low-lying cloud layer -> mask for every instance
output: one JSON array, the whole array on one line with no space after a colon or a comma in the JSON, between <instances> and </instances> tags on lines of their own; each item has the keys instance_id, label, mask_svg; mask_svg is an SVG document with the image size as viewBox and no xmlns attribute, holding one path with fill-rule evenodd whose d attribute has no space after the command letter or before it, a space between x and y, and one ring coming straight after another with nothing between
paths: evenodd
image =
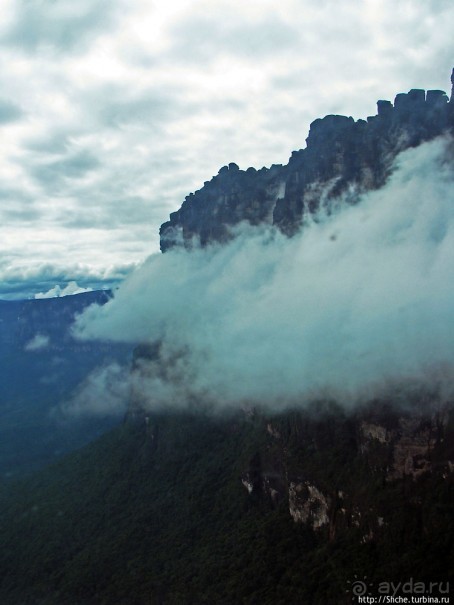
<instances>
[{"instance_id":1,"label":"low-lying cloud layer","mask_svg":"<svg viewBox=\"0 0 454 605\"><path fill-rule=\"evenodd\" d=\"M84 288L78 285L76 281L70 281L63 289L57 284L52 288L45 292L42 292L35 294L35 299L43 299L48 298L63 297L83 293L88 292L94 290L91 288Z\"/></svg>"},{"instance_id":2,"label":"low-lying cloud layer","mask_svg":"<svg viewBox=\"0 0 454 605\"><path fill-rule=\"evenodd\" d=\"M124 282L113 300L102 307L91 307L77 320L76 331L80 337L136 342L161 343L155 362L148 362L130 379L146 405L187 405L192 399L212 401L222 406L256 403L277 407L330 393L347 401L371 394L385 383L409 379L442 380L444 388L450 389L454 370L454 174L452 141L440 139L400 154L395 170L385 188L365 195L355 207L339 202L332 214L319 214L292 240L273 230L245 228L227 245L191 251L176 250L153 256Z\"/></svg>"}]
</instances>

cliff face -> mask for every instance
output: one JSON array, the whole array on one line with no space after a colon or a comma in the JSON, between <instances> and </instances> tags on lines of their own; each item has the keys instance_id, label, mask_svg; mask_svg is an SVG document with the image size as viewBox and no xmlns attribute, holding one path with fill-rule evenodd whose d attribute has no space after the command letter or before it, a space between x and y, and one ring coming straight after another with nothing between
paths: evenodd
<instances>
[{"instance_id":1,"label":"cliff face","mask_svg":"<svg viewBox=\"0 0 454 605\"><path fill-rule=\"evenodd\" d=\"M377 104L377 115L364 120L355 121L350 117L331 115L315 120L311 125L305 148L293 153L287 165L274 165L269 168L240 170L234 162L224 167L198 191L187 196L180 209L170 215L170 220L160 227L161 251L180 245L190 248L195 243L204 246L212 242L222 242L230 238L230 228L244 221L252 225L266 223L274 225L290 236L301 227L307 214L315 212L320 206L343 194L353 203L361 192L381 187L388 177L393 160L399 152L448 132L454 132L454 101L452 93L450 102L444 91L412 89L406 94L398 94L393 103L381 99ZM454 69L451 78L454 87Z\"/></svg>"},{"instance_id":2,"label":"cliff face","mask_svg":"<svg viewBox=\"0 0 454 605\"><path fill-rule=\"evenodd\" d=\"M399 516L406 507L419 517L422 531L430 532L429 519L436 499L430 504L431 494L427 492L427 485L452 487L454 479L454 462L453 405L448 403L440 404L434 396L408 401L406 408L396 406L394 401L374 401L365 408L349 413L337 406L325 403L319 404L310 409L261 420L263 439L261 446L252 457L241 479L250 496L258 496L265 499L271 506L285 506L294 522L324 535L330 540L353 531L359 543L372 542L381 544L389 538L389 530L399 525ZM394 499L399 498L398 508Z\"/></svg>"},{"instance_id":3,"label":"cliff face","mask_svg":"<svg viewBox=\"0 0 454 605\"><path fill-rule=\"evenodd\" d=\"M441 409L412 414L388 409L384 400L356 415L330 405L265 418L257 412L226 417L163 411L124 425L21 486L0 486L1 521L0 526L0 603L11 604L37 603L50 605L115 603L211 605L254 604L351 604L354 579L366 577L372 594L377 594L378 583L389 582L444 582L453 575L454 475L452 468L453 419ZM416 464L421 453L433 470L416 476L396 462L395 455L399 448ZM423 439L428 449L415 451ZM395 470L403 468L404 476L395 478Z\"/></svg>"}]
</instances>

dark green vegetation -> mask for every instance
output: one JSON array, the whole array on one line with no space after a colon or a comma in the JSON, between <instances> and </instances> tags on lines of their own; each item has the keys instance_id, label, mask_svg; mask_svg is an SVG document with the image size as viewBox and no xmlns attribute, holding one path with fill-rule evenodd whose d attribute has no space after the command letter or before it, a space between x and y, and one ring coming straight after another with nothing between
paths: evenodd
<instances>
[{"instance_id":1,"label":"dark green vegetation","mask_svg":"<svg viewBox=\"0 0 454 605\"><path fill-rule=\"evenodd\" d=\"M375 443L364 456L358 431L358 420L335 408L316 416L298 412L271 419L274 437L268 429L270 420L257 415L213 419L189 414L158 415L123 425L26 482L1 491L0 558L0 602L5 605L79 605L236 604L279 605L352 603L348 582L367 575L368 582L449 580L454 567L454 489L453 474L426 472L417 479L407 477L387 482L380 466L384 452ZM340 488L350 495L342 506L359 512L358 523L346 522L340 506L330 506L330 523L315 531L305 523L295 523L289 514L288 492L278 486L286 478L307 477L334 499ZM452 453L452 418L430 455L434 467ZM387 521L370 539L364 539L378 513ZM262 480L268 475L280 496L273 502ZM250 495L240 481L246 476L256 486Z\"/></svg>"},{"instance_id":2,"label":"dark green vegetation","mask_svg":"<svg viewBox=\"0 0 454 605\"><path fill-rule=\"evenodd\" d=\"M19 301L0 301L0 476L10 477L39 468L55 460L57 456L83 445L118 423L119 418L84 417L67 419L53 413L54 409L70 400L78 386L94 368L108 364L115 360L126 363L130 355L129 347L110 343L92 342L79 342L71 336L70 330L75 314L80 313L89 304L106 302L110 296L104 292L90 292L83 294L59 298Z\"/></svg>"}]
</instances>

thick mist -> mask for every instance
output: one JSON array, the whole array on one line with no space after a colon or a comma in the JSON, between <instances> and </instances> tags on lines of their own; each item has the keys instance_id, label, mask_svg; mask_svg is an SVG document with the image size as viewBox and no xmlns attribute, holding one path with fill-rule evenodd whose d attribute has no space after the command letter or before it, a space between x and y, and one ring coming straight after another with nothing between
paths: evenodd
<instances>
[{"instance_id":1,"label":"thick mist","mask_svg":"<svg viewBox=\"0 0 454 605\"><path fill-rule=\"evenodd\" d=\"M386 385L409 381L440 382L449 397L454 371L454 181L452 140L440 139L401 153L385 188L364 195L354 207L338 200L329 213L324 210L307 222L299 235L289 239L272 228L242 227L229 244L190 251L175 250L151 257L125 281L108 304L88 308L77 320L74 330L79 338L108 339L141 343L160 342L159 355L129 376L146 405L185 405L193 399L212 401L222 406L256 403L278 408L324 395L348 402L371 396Z\"/></svg>"},{"instance_id":2,"label":"thick mist","mask_svg":"<svg viewBox=\"0 0 454 605\"><path fill-rule=\"evenodd\" d=\"M129 369L121 366L117 362L113 362L108 365L93 369L79 385L71 397L52 410L51 416L57 420L66 420L89 416L99 417L118 416L125 414L131 392L131 379Z\"/></svg>"}]
</instances>

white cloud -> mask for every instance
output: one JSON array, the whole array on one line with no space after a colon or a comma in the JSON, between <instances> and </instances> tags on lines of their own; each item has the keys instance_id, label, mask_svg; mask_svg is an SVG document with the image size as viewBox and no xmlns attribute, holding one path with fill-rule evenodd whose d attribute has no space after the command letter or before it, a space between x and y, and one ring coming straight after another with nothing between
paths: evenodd
<instances>
[{"instance_id":1,"label":"white cloud","mask_svg":"<svg viewBox=\"0 0 454 605\"><path fill-rule=\"evenodd\" d=\"M245 228L229 245L192 251L176 250L152 257L127 279L107 305L88 308L75 324L80 337L161 343L157 358L145 366L135 387L150 404L187 405L188 401L209 399L223 405L251 402L272 406L283 405L321 393L332 393L350 400L379 385L410 378L423 380L435 376L451 389L454 376L454 290L451 277L454 263L453 142L441 139L400 154L396 169L385 188L365 195L355 207L342 204L332 215L320 215L291 240L272 230Z\"/></svg>"},{"instance_id":2,"label":"white cloud","mask_svg":"<svg viewBox=\"0 0 454 605\"><path fill-rule=\"evenodd\" d=\"M35 299L43 299L50 298L61 297L78 294L94 290L91 288L85 288L78 286L77 282L71 281L63 288L57 284L52 288L46 292L40 292L35 294Z\"/></svg>"},{"instance_id":3,"label":"white cloud","mask_svg":"<svg viewBox=\"0 0 454 605\"><path fill-rule=\"evenodd\" d=\"M118 415L125 412L129 396L130 383L128 370L115 363L98 368L89 374L70 398L55 409L54 413L67 418L76 418L86 416L103 416Z\"/></svg>"},{"instance_id":4,"label":"white cloud","mask_svg":"<svg viewBox=\"0 0 454 605\"><path fill-rule=\"evenodd\" d=\"M50 339L48 335L37 334L25 345L24 349L29 352L31 351L33 352L45 349L49 346Z\"/></svg>"},{"instance_id":5,"label":"white cloud","mask_svg":"<svg viewBox=\"0 0 454 605\"><path fill-rule=\"evenodd\" d=\"M16 266L11 267L9 258L4 256L0 261L0 274L2 278L2 298L10 299L33 298L39 293L45 293L54 288L56 284L67 284L75 278L80 288L101 289L113 289L138 265L132 264L113 264L99 267L82 264L64 264L42 263L38 261L31 261L25 267L22 262Z\"/></svg>"},{"instance_id":6,"label":"white cloud","mask_svg":"<svg viewBox=\"0 0 454 605\"><path fill-rule=\"evenodd\" d=\"M176 0L95 1L3 0L0 30L0 87L9 94L0 100L0 126L3 144L0 150L0 251L10 270L17 273L32 257L38 266L58 260L64 271L79 263L92 273L106 266L138 263L158 248L158 228L189 192L197 189L223 165L235 160L242 168L286 162L292 150L302 148L311 121L328 113L343 113L359 119L375 112L375 101L415 87L448 89L453 53L454 6L448 0L434 2L375 0L337 2L314 0L253 1L246 3L235 0L181 2ZM7 277L0 273L0 297L10 290L1 283Z\"/></svg>"}]
</instances>

